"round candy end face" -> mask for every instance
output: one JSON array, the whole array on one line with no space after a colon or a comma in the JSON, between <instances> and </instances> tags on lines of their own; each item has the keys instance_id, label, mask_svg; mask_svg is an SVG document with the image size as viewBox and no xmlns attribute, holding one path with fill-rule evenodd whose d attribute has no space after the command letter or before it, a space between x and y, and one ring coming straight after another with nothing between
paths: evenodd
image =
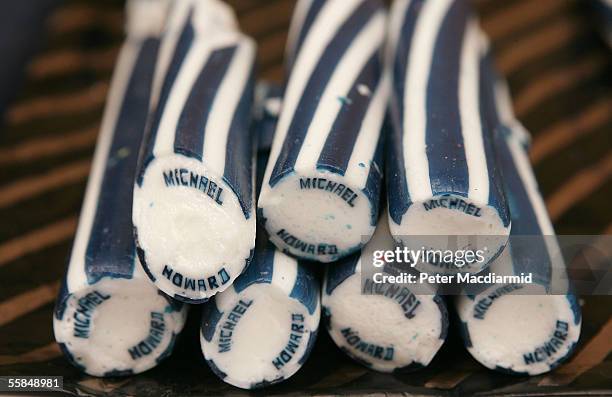
<instances>
[{"instance_id":1,"label":"round candy end face","mask_svg":"<svg viewBox=\"0 0 612 397\"><path fill-rule=\"evenodd\" d=\"M171 351L176 335L182 330L185 318L185 312L176 310L164 296L147 280L106 279L85 290L68 296L65 303L65 309L61 318L54 317L54 330L56 339L70 356L73 363L87 373L94 376L110 376L118 374L140 373L153 367Z\"/></svg>"},{"instance_id":2,"label":"round candy end face","mask_svg":"<svg viewBox=\"0 0 612 397\"><path fill-rule=\"evenodd\" d=\"M208 324L216 328L209 342L201 334L201 346L205 358L216 374L229 384L245 389L252 389L278 382L290 377L301 367L311 347L309 343L318 326L320 310L312 315L298 300L288 297L286 292L268 284L255 284L238 294L222 294L216 297L216 303L222 313L216 324Z\"/></svg>"},{"instance_id":3,"label":"round candy end face","mask_svg":"<svg viewBox=\"0 0 612 397\"><path fill-rule=\"evenodd\" d=\"M347 184L346 180L331 172L319 172L306 176L295 174L287 175L265 194L262 195L259 205L262 209L270 239L279 248L301 258L323 262L331 262L358 250L371 236L375 229L372 225L372 204L361 189Z\"/></svg>"},{"instance_id":4,"label":"round candy end face","mask_svg":"<svg viewBox=\"0 0 612 397\"><path fill-rule=\"evenodd\" d=\"M353 358L375 370L383 372L390 372L411 366L420 368L429 364L444 342L448 325L447 311L441 309L434 296L417 296L399 288L395 294L379 295L366 295L361 293L361 277L356 273L335 288L331 295L323 294L322 303L329 322L329 334L337 345Z\"/></svg>"},{"instance_id":5,"label":"round candy end face","mask_svg":"<svg viewBox=\"0 0 612 397\"><path fill-rule=\"evenodd\" d=\"M572 308L572 304L565 295L519 295L515 292L498 297L492 301L485 294L477 296L475 300L462 299L459 308L471 345L468 349L475 358L488 368L536 375L550 371L570 355L580 335L580 320L576 323L575 314Z\"/></svg>"},{"instance_id":6,"label":"round candy end face","mask_svg":"<svg viewBox=\"0 0 612 397\"><path fill-rule=\"evenodd\" d=\"M424 201L414 202L407 211L398 226L390 217L389 222L391 232L395 239L406 247L416 250L424 248L434 250L455 250L459 248L472 251L476 257L468 262L456 263L433 263L421 261L414 266L421 272L436 273L451 273L459 271L464 272L477 273L488 266L503 250L507 243L510 230L510 224L505 224L498 211L493 206L477 204L464 197L446 195L437 197Z\"/></svg>"},{"instance_id":7,"label":"round candy end face","mask_svg":"<svg viewBox=\"0 0 612 397\"><path fill-rule=\"evenodd\" d=\"M201 301L227 288L242 271L250 258L255 239L255 214L250 210L248 219L235 193L224 180L208 170L200 161L177 155L155 159L148 167L141 187L134 190L133 220L137 233L137 244L144 254L144 265L157 286L168 295L187 301Z\"/></svg>"}]
</instances>

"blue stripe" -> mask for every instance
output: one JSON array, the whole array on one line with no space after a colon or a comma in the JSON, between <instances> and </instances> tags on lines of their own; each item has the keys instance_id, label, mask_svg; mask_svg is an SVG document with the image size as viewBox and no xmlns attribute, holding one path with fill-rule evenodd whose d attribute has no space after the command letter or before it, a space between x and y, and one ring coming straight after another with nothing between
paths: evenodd
<instances>
[{"instance_id":1,"label":"blue stripe","mask_svg":"<svg viewBox=\"0 0 612 397\"><path fill-rule=\"evenodd\" d=\"M70 296L68 291L67 280L68 267L66 266L62 280L60 289L58 293L58 296L56 300L54 310L54 314L56 319L61 321L66 310L68 297Z\"/></svg>"},{"instance_id":2,"label":"blue stripe","mask_svg":"<svg viewBox=\"0 0 612 397\"><path fill-rule=\"evenodd\" d=\"M347 95L327 137L317 163L317 168L327 170L344 176L350 159L364 119L370 106L372 98L378 85L381 74L380 54L376 51L365 65L356 79ZM371 90L372 95L362 95L357 88L361 85L367 86Z\"/></svg>"},{"instance_id":3,"label":"blue stripe","mask_svg":"<svg viewBox=\"0 0 612 397\"><path fill-rule=\"evenodd\" d=\"M246 219L250 218L253 205L253 189L252 182L254 146L255 138L250 132L251 113L253 105L255 79L254 74L254 67L249 74L246 86L235 112L231 124L227 142L224 172L224 180L231 188L238 198L240 204L244 215Z\"/></svg>"},{"instance_id":4,"label":"blue stripe","mask_svg":"<svg viewBox=\"0 0 612 397\"><path fill-rule=\"evenodd\" d=\"M314 274L308 266L313 264L307 264L301 261L298 261L298 269L295 283L289 296L301 302L308 310L309 314L313 315L318 305L319 295L319 287L318 282Z\"/></svg>"},{"instance_id":5,"label":"blue stripe","mask_svg":"<svg viewBox=\"0 0 612 397\"><path fill-rule=\"evenodd\" d=\"M164 351L156 358L155 362L156 362L157 365L169 357L172 353L174 349L175 343L176 345L177 336L178 335L173 332L172 332L170 341L168 345Z\"/></svg>"},{"instance_id":6,"label":"blue stripe","mask_svg":"<svg viewBox=\"0 0 612 397\"><path fill-rule=\"evenodd\" d=\"M521 372L508 368L497 365L494 369L495 370L504 374L514 376L520 376L524 377L529 376L529 372Z\"/></svg>"},{"instance_id":7,"label":"blue stripe","mask_svg":"<svg viewBox=\"0 0 612 397\"><path fill-rule=\"evenodd\" d=\"M370 223L372 226L376 226L378 222L380 203L382 199L380 192L382 183L383 174L382 170L384 166L383 164L384 160L383 155L385 143L385 137L386 129L383 129L379 137L373 159L370 164L370 168L366 182L366 185L363 191L370 203L371 207L371 218Z\"/></svg>"},{"instance_id":8,"label":"blue stripe","mask_svg":"<svg viewBox=\"0 0 612 397\"><path fill-rule=\"evenodd\" d=\"M213 50L194 83L178 120L174 142L174 152L202 161L203 144L207 121L221 83L226 77L226 73L233 58L236 50L236 46L234 46Z\"/></svg>"},{"instance_id":9,"label":"blue stripe","mask_svg":"<svg viewBox=\"0 0 612 397\"><path fill-rule=\"evenodd\" d=\"M135 259L135 247L132 230L131 201L133 190L133 176L137 168L138 150L146 125L151 87L159 44L158 39L147 39L142 45L128 83L113 134L113 140L107 160L96 211L85 256L85 272L89 284L94 284L103 277L132 278Z\"/></svg>"},{"instance_id":10,"label":"blue stripe","mask_svg":"<svg viewBox=\"0 0 612 397\"><path fill-rule=\"evenodd\" d=\"M182 64L191 46L194 36L194 29L192 23L193 9L188 14L187 21L180 35L161 88L158 102L154 113L150 130L146 134L142 143L142 158L140 162L140 167L136 181L139 186L141 186L147 166L154 158L153 152L159 127L170 93Z\"/></svg>"},{"instance_id":11,"label":"blue stripe","mask_svg":"<svg viewBox=\"0 0 612 397\"><path fill-rule=\"evenodd\" d=\"M250 286L257 283L271 283L274 269L274 258L275 246L269 241L267 241L264 249L257 249L251 262L247 268L235 281L233 285L235 290L238 294Z\"/></svg>"},{"instance_id":12,"label":"blue stripe","mask_svg":"<svg viewBox=\"0 0 612 397\"><path fill-rule=\"evenodd\" d=\"M167 302L169 305L165 307L164 312L167 313L178 312L182 310L182 309L185 305L184 303L171 298L171 297L162 291L158 289L158 295L162 296Z\"/></svg>"},{"instance_id":13,"label":"blue stripe","mask_svg":"<svg viewBox=\"0 0 612 397\"><path fill-rule=\"evenodd\" d=\"M227 374L219 369L219 367L215 364L213 360L212 359L210 360L206 360L207 363L212 372L221 379L225 379L227 376Z\"/></svg>"},{"instance_id":14,"label":"blue stripe","mask_svg":"<svg viewBox=\"0 0 612 397\"><path fill-rule=\"evenodd\" d=\"M579 325L581 321L582 312L581 311L581 307L579 302L575 294L571 293L567 293L566 298L570 305L573 315L574 319L574 323L575 325Z\"/></svg>"},{"instance_id":15,"label":"blue stripe","mask_svg":"<svg viewBox=\"0 0 612 397\"><path fill-rule=\"evenodd\" d=\"M494 69L493 62L491 58L491 53L489 52L483 55L480 61L480 76L481 104L486 116L485 118L489 124L489 127L498 127L501 123L501 119L496 104L495 84L497 80L497 76Z\"/></svg>"},{"instance_id":16,"label":"blue stripe","mask_svg":"<svg viewBox=\"0 0 612 397\"><path fill-rule=\"evenodd\" d=\"M556 361L549 365L550 370L553 370L566 361L569 357L573 356L577 346L577 342L573 342L569 347L567 353L561 357L556 360Z\"/></svg>"},{"instance_id":17,"label":"blue stripe","mask_svg":"<svg viewBox=\"0 0 612 397\"><path fill-rule=\"evenodd\" d=\"M467 323L463 321L460 321L459 327L460 335L462 336L464 343L465 347L469 348L473 346L469 332L469 328Z\"/></svg>"},{"instance_id":18,"label":"blue stripe","mask_svg":"<svg viewBox=\"0 0 612 397\"><path fill-rule=\"evenodd\" d=\"M298 360L298 365L302 365L305 363L309 356L316 342L318 334L318 328L314 330L311 330L305 351L302 357Z\"/></svg>"},{"instance_id":19,"label":"blue stripe","mask_svg":"<svg viewBox=\"0 0 612 397\"><path fill-rule=\"evenodd\" d=\"M343 283L347 279L355 273L357 264L360 259L361 253L358 252L343 258L327 266L326 281L326 285L325 292L327 295L331 295L336 287Z\"/></svg>"},{"instance_id":20,"label":"blue stripe","mask_svg":"<svg viewBox=\"0 0 612 397\"><path fill-rule=\"evenodd\" d=\"M439 337L440 340L446 340L448 334L449 322L448 310L445 301L443 297L437 295L432 298L436 304L439 310L441 318L441 331Z\"/></svg>"},{"instance_id":21,"label":"blue stripe","mask_svg":"<svg viewBox=\"0 0 612 397\"><path fill-rule=\"evenodd\" d=\"M136 252L142 267L145 272L152 282L156 282L156 277L152 273L149 268L147 264L145 251L140 247L138 236L138 230L135 225L133 228L133 237L135 242L136 248Z\"/></svg>"},{"instance_id":22,"label":"blue stripe","mask_svg":"<svg viewBox=\"0 0 612 397\"><path fill-rule=\"evenodd\" d=\"M495 131L499 124L499 119L494 100L494 77L491 73L492 69L491 60L486 57L481 58L480 65L480 85L481 89L480 102L480 111L484 151L487 164L489 191L488 204L496 210L505 227L510 226L510 216L502 184L501 183L502 177L496 161L496 155L494 147L493 138Z\"/></svg>"},{"instance_id":23,"label":"blue stripe","mask_svg":"<svg viewBox=\"0 0 612 397\"><path fill-rule=\"evenodd\" d=\"M223 313L218 310L215 299L214 298L209 301L203 305L202 314L202 318L201 331L202 335L207 342L210 342L212 339L218 323L221 318Z\"/></svg>"},{"instance_id":24,"label":"blue stripe","mask_svg":"<svg viewBox=\"0 0 612 397\"><path fill-rule=\"evenodd\" d=\"M134 373L132 369L122 370L113 369L104 373L102 376L105 377L115 377L130 376L134 374Z\"/></svg>"},{"instance_id":25,"label":"blue stripe","mask_svg":"<svg viewBox=\"0 0 612 397\"><path fill-rule=\"evenodd\" d=\"M265 379L257 382L252 382L249 387L249 389L259 389L269 387L278 384L282 382L287 378L281 375L269 381Z\"/></svg>"},{"instance_id":26,"label":"blue stripe","mask_svg":"<svg viewBox=\"0 0 612 397\"><path fill-rule=\"evenodd\" d=\"M325 50L315 69L311 75L294 114L282 147L273 169L269 183L271 188L286 175L292 172L310 124L317 108L321 97L326 87L343 55L353 42L356 36L371 19L372 15L381 9L379 2L363 2L343 24Z\"/></svg>"},{"instance_id":27,"label":"blue stripe","mask_svg":"<svg viewBox=\"0 0 612 397\"><path fill-rule=\"evenodd\" d=\"M287 65L288 69L290 69L297 58L302 45L306 36L314 22L320 11L326 3L326 0L313 0L309 8L300 30L298 38L295 44L293 49L293 53Z\"/></svg>"},{"instance_id":28,"label":"blue stripe","mask_svg":"<svg viewBox=\"0 0 612 397\"><path fill-rule=\"evenodd\" d=\"M459 99L459 85L460 63L468 12L467 4L463 1L454 1L443 21L435 43L430 73L427 88L426 112L427 116L426 135L426 151L428 159L431 189L433 195L452 194L468 197L469 188L469 170L467 165L461 126Z\"/></svg>"},{"instance_id":29,"label":"blue stripe","mask_svg":"<svg viewBox=\"0 0 612 397\"><path fill-rule=\"evenodd\" d=\"M76 360L66 344L64 343L58 342L58 345L61 351L70 364L77 368L83 372L86 372L86 367L78 362Z\"/></svg>"},{"instance_id":30,"label":"blue stripe","mask_svg":"<svg viewBox=\"0 0 612 397\"><path fill-rule=\"evenodd\" d=\"M411 45L415 26L423 4L423 0L414 0L409 4L400 33L393 66L393 87L390 101L389 116L390 127L388 131L389 135L386 170L388 188L389 214L392 220L399 225L402 217L412 203L409 193L405 169L405 162L403 148L403 140L404 132L403 127L405 82Z\"/></svg>"},{"instance_id":31,"label":"blue stripe","mask_svg":"<svg viewBox=\"0 0 612 397\"><path fill-rule=\"evenodd\" d=\"M550 282L551 272L551 261L546 243L544 238L552 238L542 236L542 231L539 226L537 217L531 202L526 188L521 178L508 144L500 132L495 137L498 158L503 174L505 191L510 209L512 220L511 236L530 236L511 239L510 245L512 260L515 274L532 272L534 282L547 286Z\"/></svg>"}]
</instances>

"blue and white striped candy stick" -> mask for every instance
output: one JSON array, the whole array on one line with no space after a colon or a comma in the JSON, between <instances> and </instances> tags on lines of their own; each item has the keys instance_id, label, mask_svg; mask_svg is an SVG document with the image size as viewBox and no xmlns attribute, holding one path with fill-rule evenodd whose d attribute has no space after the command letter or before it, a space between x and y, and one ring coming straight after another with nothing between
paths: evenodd
<instances>
[{"instance_id":1,"label":"blue and white striped candy stick","mask_svg":"<svg viewBox=\"0 0 612 397\"><path fill-rule=\"evenodd\" d=\"M153 367L171 352L176 336L183 328L187 308L160 293L150 282L138 263L136 248L132 237L131 204L133 181L140 142L143 136L149 104L149 97L160 33L169 2L163 0L131 0L128 4L127 38L121 50L114 74L77 231L65 278L57 302L54 318L54 328L56 340L71 363L90 375L105 376L139 373Z\"/></svg>"},{"instance_id":2,"label":"blue and white striped candy stick","mask_svg":"<svg viewBox=\"0 0 612 397\"><path fill-rule=\"evenodd\" d=\"M270 242L262 225L258 229L257 245L254 258L244 274L237 278L233 286L218 294L203 306L201 345L204 356L213 372L227 383L246 389L258 388L283 381L299 370L306 360L316 339L320 318L320 291L319 282L307 266L296 259L281 252ZM262 96L258 99L259 111L255 118L254 129L258 135L260 144L257 164L265 163L269 150L266 137L276 121L279 96L274 87L262 85ZM262 176L258 171L258 183Z\"/></svg>"},{"instance_id":3,"label":"blue and white striped candy stick","mask_svg":"<svg viewBox=\"0 0 612 397\"><path fill-rule=\"evenodd\" d=\"M258 205L271 239L280 249L300 258L329 262L360 249L363 239L371 237L376 224L382 175L382 142L380 133L386 107L388 92L387 80L382 77L382 48L384 39L386 13L380 0L302 0L297 3L287 52L289 72L280 115Z\"/></svg>"},{"instance_id":4,"label":"blue and white striped candy stick","mask_svg":"<svg viewBox=\"0 0 612 397\"><path fill-rule=\"evenodd\" d=\"M465 344L471 354L486 367L504 372L535 375L550 371L570 356L579 338L581 327L581 310L576 298L567 288L567 275L547 212L527 155L520 141L512 135L500 131L495 140L498 158L504 177L505 188L512 216L512 231L510 245L491 265L490 270L498 274L518 275L532 273L534 284L495 284L475 294L456 297L456 306L461 322ZM494 81L484 83L492 88ZM485 59L483 68L488 67Z\"/></svg>"},{"instance_id":5,"label":"blue and white striped candy stick","mask_svg":"<svg viewBox=\"0 0 612 397\"><path fill-rule=\"evenodd\" d=\"M489 47L489 41L484 32L481 32L481 47L484 54L481 63L481 89L486 91L486 97L491 99L482 102L483 111L487 112L492 128L501 128L500 131L505 135L509 135L520 142L527 150L531 144L531 135L517 118L514 113L513 104L508 85L504 78L498 74L494 67L492 56Z\"/></svg>"},{"instance_id":6,"label":"blue and white striped candy stick","mask_svg":"<svg viewBox=\"0 0 612 397\"><path fill-rule=\"evenodd\" d=\"M320 318L319 282L311 271L296 259L281 252L265 238L263 231L254 258L245 273L236 279L233 285L216 296L204 306L202 322L201 345L206 361L215 374L225 382L244 389L253 389L277 383L289 378L300 369L308 357L316 339Z\"/></svg>"},{"instance_id":7,"label":"blue and white striped candy stick","mask_svg":"<svg viewBox=\"0 0 612 397\"><path fill-rule=\"evenodd\" d=\"M243 270L251 258L256 234L254 203L253 140L248 130L253 96L255 43L239 31L232 10L219 0L183 0L177 1L161 46L159 61L160 65L157 82L160 87L157 103L142 149L140 168L136 179L133 207L133 219L140 259L151 280L165 293L187 302L198 303L227 288Z\"/></svg>"},{"instance_id":8,"label":"blue and white striped candy stick","mask_svg":"<svg viewBox=\"0 0 612 397\"><path fill-rule=\"evenodd\" d=\"M428 365L442 346L447 336L448 324L448 313L443 299L435 293L434 287L422 283L417 293L406 285L385 283L375 283L362 266L371 266L370 264L363 265L361 258L368 255L375 250L394 250L397 244L391 237L385 216L381 218L373 237L367 245L362 256L358 254L348 257L328 266L322 292L322 305L328 331L337 346L353 359L372 369L383 372L406 371L419 369Z\"/></svg>"},{"instance_id":9,"label":"blue and white striped candy stick","mask_svg":"<svg viewBox=\"0 0 612 397\"><path fill-rule=\"evenodd\" d=\"M394 238L409 248L418 249L422 248L445 249L442 239L427 239L428 235L445 236L457 236L459 247L472 250L485 249L483 261L471 265L469 269L462 269L452 264L418 263L417 270L431 272L480 271L504 249L510 229L510 220L499 173L495 165L491 133L483 123L480 108L479 83L479 52L481 37L477 23L465 0L424 1L420 0L396 0L392 8L389 37L388 63L392 77L392 90L390 111L392 128L387 161L389 216L390 229ZM477 245L466 236L479 236Z\"/></svg>"}]
</instances>

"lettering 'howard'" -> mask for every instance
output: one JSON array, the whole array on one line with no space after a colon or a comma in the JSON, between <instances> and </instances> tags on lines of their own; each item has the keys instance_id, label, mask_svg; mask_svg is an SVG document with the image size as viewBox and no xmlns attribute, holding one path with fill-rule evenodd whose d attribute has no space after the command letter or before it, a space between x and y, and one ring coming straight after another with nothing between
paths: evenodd
<instances>
[{"instance_id":1,"label":"lettering 'howard'","mask_svg":"<svg viewBox=\"0 0 612 397\"><path fill-rule=\"evenodd\" d=\"M341 330L341 332L346 341L352 348L368 355L373 358L385 361L393 360L394 350L393 346L386 347L371 343L362 340L357 331L352 330L349 326Z\"/></svg>"},{"instance_id":2,"label":"lettering 'howard'","mask_svg":"<svg viewBox=\"0 0 612 397\"><path fill-rule=\"evenodd\" d=\"M206 278L198 279L194 279L184 276L166 264L161 274L172 282L176 286L188 290L193 290L204 291L216 289L230 281L230 277L227 271L224 267L219 270L216 275L212 275Z\"/></svg>"},{"instance_id":3,"label":"lettering 'howard'","mask_svg":"<svg viewBox=\"0 0 612 397\"><path fill-rule=\"evenodd\" d=\"M336 245L324 244L325 243L314 244L303 241L288 232L284 229L281 229L275 234L279 237L288 245L297 249L305 253L320 255L333 255L337 254L338 250Z\"/></svg>"},{"instance_id":4,"label":"lettering 'howard'","mask_svg":"<svg viewBox=\"0 0 612 397\"><path fill-rule=\"evenodd\" d=\"M322 178L300 178L299 185L301 190L310 189L315 189L327 191L338 196L350 206L355 207L355 201L358 197L357 193L343 184Z\"/></svg>"},{"instance_id":5,"label":"lettering 'howard'","mask_svg":"<svg viewBox=\"0 0 612 397\"><path fill-rule=\"evenodd\" d=\"M223 192L223 188L213 181L206 177L198 174L190 170L182 168L175 168L175 169L162 172L164 181L166 187L177 186L186 186L200 191L208 196L212 199L219 205L223 205L223 200L222 196Z\"/></svg>"},{"instance_id":6,"label":"lettering 'howard'","mask_svg":"<svg viewBox=\"0 0 612 397\"><path fill-rule=\"evenodd\" d=\"M553 356L563 345L567 338L568 334L569 325L566 321L557 320L555 330L551 338L542 345L538 347L532 352L527 353L523 355L524 361L526 365L544 361L548 358Z\"/></svg>"},{"instance_id":7,"label":"lettering 'howard'","mask_svg":"<svg viewBox=\"0 0 612 397\"><path fill-rule=\"evenodd\" d=\"M111 297L110 295L105 295L98 291L93 291L78 300L76 309L73 315L74 322L73 335L74 337L87 339L89 336L89 332L91 324L90 319L95 308Z\"/></svg>"},{"instance_id":8,"label":"lettering 'howard'","mask_svg":"<svg viewBox=\"0 0 612 397\"><path fill-rule=\"evenodd\" d=\"M148 337L127 350L134 361L144 356L151 354L160 344L162 342L165 330L164 314L157 312L150 312L151 317Z\"/></svg>"},{"instance_id":9,"label":"lettering 'howard'","mask_svg":"<svg viewBox=\"0 0 612 397\"><path fill-rule=\"evenodd\" d=\"M298 349L304 333L304 315L297 313L293 313L291 317L291 332L289 336L289 341L282 351L278 354L276 358L272 360L272 364L279 370L293 358Z\"/></svg>"},{"instance_id":10,"label":"lettering 'howard'","mask_svg":"<svg viewBox=\"0 0 612 397\"><path fill-rule=\"evenodd\" d=\"M219 334L218 351L220 353L230 352L231 347L233 332L238 323L242 317L247 311L253 303L253 300L240 300L228 314L227 318L221 326Z\"/></svg>"},{"instance_id":11,"label":"lettering 'howard'","mask_svg":"<svg viewBox=\"0 0 612 397\"><path fill-rule=\"evenodd\" d=\"M423 203L425 211L429 211L438 208L444 208L451 209L463 212L466 214L478 217L482 217L482 211L480 207L478 207L459 198L451 197L443 197L438 199L433 199Z\"/></svg>"}]
</instances>

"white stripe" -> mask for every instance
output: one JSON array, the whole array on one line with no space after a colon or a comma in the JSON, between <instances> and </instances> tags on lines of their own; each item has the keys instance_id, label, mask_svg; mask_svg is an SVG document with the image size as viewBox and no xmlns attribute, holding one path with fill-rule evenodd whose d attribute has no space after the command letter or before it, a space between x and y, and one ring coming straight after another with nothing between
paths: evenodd
<instances>
[{"instance_id":1,"label":"white stripe","mask_svg":"<svg viewBox=\"0 0 612 397\"><path fill-rule=\"evenodd\" d=\"M80 215L79 222L71 254L67 275L68 291L74 291L88 284L85 272L85 258L95 216L102 183L114 135L114 130L126 90L142 44L128 41L122 47L114 72L101 127L96 147L92 166L87 185L85 196Z\"/></svg>"},{"instance_id":2,"label":"white stripe","mask_svg":"<svg viewBox=\"0 0 612 397\"><path fill-rule=\"evenodd\" d=\"M495 101L500 119L501 122L508 125L512 123L515 119L512 102L508 87L505 81L501 79L497 79L494 83L494 87Z\"/></svg>"},{"instance_id":3,"label":"white stripe","mask_svg":"<svg viewBox=\"0 0 612 397\"><path fill-rule=\"evenodd\" d=\"M537 221L543 235L554 235L555 233L543 199L540 193L536 179L528 157L524 149L517 140L511 139L506 139L506 142L510 149L514 162L523 184L527 192L530 201L536 215Z\"/></svg>"},{"instance_id":4,"label":"white stripe","mask_svg":"<svg viewBox=\"0 0 612 397\"><path fill-rule=\"evenodd\" d=\"M472 19L467 23L461 54L459 78L459 105L463 140L467 166L469 185L468 197L478 203L487 204L490 190L488 170L483 138L484 132L481 123L479 86L480 36L476 20Z\"/></svg>"},{"instance_id":5,"label":"white stripe","mask_svg":"<svg viewBox=\"0 0 612 397\"><path fill-rule=\"evenodd\" d=\"M405 21L406 13L411 2L411 0L395 0L391 7L388 22L389 29L388 27L387 41L385 51L385 64L391 72L393 68L394 59L396 55L401 32Z\"/></svg>"},{"instance_id":6,"label":"white stripe","mask_svg":"<svg viewBox=\"0 0 612 397\"><path fill-rule=\"evenodd\" d=\"M362 188L366 186L368 176L371 164L376 148L376 144L380 136L390 90L390 77L388 73L383 73L382 79L375 91L371 100L370 105L365 116L351 155L345 174L348 184ZM365 164L366 168L359 166L359 162Z\"/></svg>"},{"instance_id":7,"label":"white stripe","mask_svg":"<svg viewBox=\"0 0 612 397\"><path fill-rule=\"evenodd\" d=\"M297 260L275 249L273 257L273 266L272 285L280 288L288 296L290 295L297 279L298 270L298 266Z\"/></svg>"},{"instance_id":8,"label":"white stripe","mask_svg":"<svg viewBox=\"0 0 612 397\"><path fill-rule=\"evenodd\" d=\"M228 68L214 99L205 128L202 157L207 169L219 175L224 174L227 141L233 119L240 101L245 94L245 89L248 82L255 54L255 43L250 39L242 36Z\"/></svg>"},{"instance_id":9,"label":"white stripe","mask_svg":"<svg viewBox=\"0 0 612 397\"><path fill-rule=\"evenodd\" d=\"M189 7L187 2L179 2L173 1L171 9L171 13L160 46L155 68L151 92L150 109L154 109L157 104L161 90L162 85L181 33L187 21Z\"/></svg>"},{"instance_id":10,"label":"white stripe","mask_svg":"<svg viewBox=\"0 0 612 397\"><path fill-rule=\"evenodd\" d=\"M125 26L125 30L128 37L134 38L145 39L149 37L159 37L164 27L170 6L170 0L150 0L146 1L138 0L127 0L125 7L126 21Z\"/></svg>"},{"instance_id":11,"label":"white stripe","mask_svg":"<svg viewBox=\"0 0 612 397\"><path fill-rule=\"evenodd\" d=\"M550 292L555 294L568 293L567 288L569 284L565 265L558 242L554 237L555 232L546 208L545 203L539 190L537 182L527 154L520 142L515 139L505 139L508 146L514 162L535 214L541 231L544 237L549 257L551 261L551 271L549 283Z\"/></svg>"},{"instance_id":12,"label":"white stripe","mask_svg":"<svg viewBox=\"0 0 612 397\"><path fill-rule=\"evenodd\" d=\"M316 170L316 164L334 122L343 105L339 97L346 97L350 91L353 84L361 72L362 68L381 46L384 38L386 19L384 13L380 12L371 18L367 25L359 32L338 64L318 103L316 111L312 119L294 166L296 172L303 172L308 173ZM375 87L369 87L371 91Z\"/></svg>"},{"instance_id":13,"label":"white stripe","mask_svg":"<svg viewBox=\"0 0 612 397\"><path fill-rule=\"evenodd\" d=\"M187 99L202 68L210 57L212 50L209 44L204 40L201 41L195 41L189 50L182 66L177 74L175 82L170 91L167 102L162 115L157 133L153 151L155 157L174 153L174 143L176 132L177 124Z\"/></svg>"},{"instance_id":14,"label":"white stripe","mask_svg":"<svg viewBox=\"0 0 612 397\"><path fill-rule=\"evenodd\" d=\"M328 43L334 36L342 24L362 1L347 1L327 1L302 45L302 49L296 58L286 90L282 108L275 134L267 166L261 193L263 197L269 189L268 182L285 139L289 125L292 119L299 101L310 76Z\"/></svg>"},{"instance_id":15,"label":"white stripe","mask_svg":"<svg viewBox=\"0 0 612 397\"><path fill-rule=\"evenodd\" d=\"M285 51L285 58L288 60L295 59L297 41L302 30L307 14L312 6L313 0L298 0L295 6L292 17L287 38L287 43Z\"/></svg>"},{"instance_id":16,"label":"white stripe","mask_svg":"<svg viewBox=\"0 0 612 397\"><path fill-rule=\"evenodd\" d=\"M426 1L416 24L410 51L408 69L406 75L404 100L403 141L403 146L406 175L409 193L412 201L424 200L432 196L429 168L426 152L426 113L427 85L430 73L434 47L443 19L451 5L451 0Z\"/></svg>"}]
</instances>

